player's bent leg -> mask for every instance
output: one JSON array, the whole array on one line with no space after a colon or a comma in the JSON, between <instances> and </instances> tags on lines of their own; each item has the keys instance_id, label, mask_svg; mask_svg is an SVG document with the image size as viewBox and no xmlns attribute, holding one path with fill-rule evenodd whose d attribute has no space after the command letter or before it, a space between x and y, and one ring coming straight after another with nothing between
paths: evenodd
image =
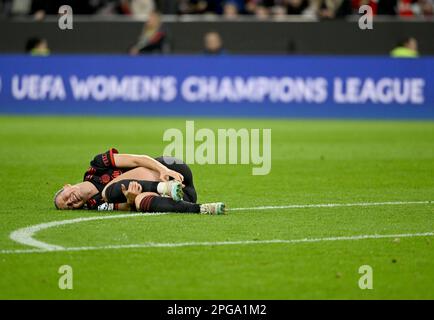
<instances>
[{"instance_id":1,"label":"player's bent leg","mask_svg":"<svg viewBox=\"0 0 434 320\"><path fill-rule=\"evenodd\" d=\"M173 199L169 198L162 197L155 193L146 192L141 194L136 197L135 202L136 207L137 211L144 212L163 212L186 213L206 214L217 215L225 214L226 212L224 203L218 203L198 204L185 201L174 201Z\"/></svg>"},{"instance_id":2,"label":"player's bent leg","mask_svg":"<svg viewBox=\"0 0 434 320\"><path fill-rule=\"evenodd\" d=\"M155 193L146 192L141 194L136 197L135 202L136 207L137 211L144 212L163 212L186 213L200 213L200 205L184 201L174 201L172 198L162 197Z\"/></svg>"},{"instance_id":3,"label":"player's bent leg","mask_svg":"<svg viewBox=\"0 0 434 320\"><path fill-rule=\"evenodd\" d=\"M173 180L165 182L159 182L139 180L129 179L125 179L112 184L107 186L103 191L103 196L105 200L110 203L122 203L126 202L126 198L122 191L122 186L123 184L127 190L130 182L134 181L138 182L141 186L143 192L152 192L157 193L163 196L167 196L171 197L174 201L180 201L183 196L182 183Z\"/></svg>"}]
</instances>

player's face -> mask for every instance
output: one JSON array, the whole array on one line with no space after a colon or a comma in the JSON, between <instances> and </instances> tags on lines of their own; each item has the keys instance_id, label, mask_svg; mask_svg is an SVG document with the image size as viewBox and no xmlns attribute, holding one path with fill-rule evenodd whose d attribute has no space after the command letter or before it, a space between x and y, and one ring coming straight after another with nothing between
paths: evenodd
<instances>
[{"instance_id":1,"label":"player's face","mask_svg":"<svg viewBox=\"0 0 434 320\"><path fill-rule=\"evenodd\" d=\"M152 13L149 16L147 23L147 26L150 28L155 28L159 27L160 23L160 19L158 14Z\"/></svg>"},{"instance_id":2,"label":"player's face","mask_svg":"<svg viewBox=\"0 0 434 320\"><path fill-rule=\"evenodd\" d=\"M418 49L418 47L417 40L413 38L410 38L409 42L408 43L408 47L413 50L417 51Z\"/></svg>"},{"instance_id":3,"label":"player's face","mask_svg":"<svg viewBox=\"0 0 434 320\"><path fill-rule=\"evenodd\" d=\"M83 196L79 187L80 186L68 184L64 186L63 190L58 196L56 200L57 205L59 209L66 210L78 209L80 208L84 205L86 201Z\"/></svg>"}]
</instances>

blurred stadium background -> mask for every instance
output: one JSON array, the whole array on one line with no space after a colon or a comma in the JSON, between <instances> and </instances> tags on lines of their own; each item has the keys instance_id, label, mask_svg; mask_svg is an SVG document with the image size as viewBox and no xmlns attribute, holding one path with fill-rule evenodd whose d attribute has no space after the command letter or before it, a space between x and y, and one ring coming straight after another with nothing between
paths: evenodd
<instances>
[{"instance_id":1,"label":"blurred stadium background","mask_svg":"<svg viewBox=\"0 0 434 320\"><path fill-rule=\"evenodd\" d=\"M432 204L434 187L434 31L433 0L51 0L0 0L0 170L2 202L0 232L0 298L140 298L177 299L400 298L433 298ZM193 246L170 248L22 253L30 247L11 241L10 234L16 229L49 221L89 216L89 212L56 212L52 206L52 195L62 184L79 180L93 155L116 146L121 152L160 155L164 149L162 138L165 128L185 128L185 120L196 120L197 128L272 128L272 172L266 176L252 176L247 166L193 166L201 201L225 200L230 207L284 206L278 210L235 211L221 219L207 220L202 217L159 216L140 220L96 221L42 231L36 238L70 248L160 242L162 243L322 238L385 235L371 240L322 242L292 245L241 245L198 248ZM58 266L70 263L77 271L77 284L71 293L57 289ZM357 269L364 264L373 265L377 279L373 291L359 289ZM73 30L59 29L59 6L70 5L73 10ZM372 7L373 29L359 29L360 8L363 4ZM362 204L333 208L289 208L285 205L331 204Z\"/></svg>"},{"instance_id":2,"label":"blurred stadium background","mask_svg":"<svg viewBox=\"0 0 434 320\"><path fill-rule=\"evenodd\" d=\"M218 0L198 1L130 0L58 1L2 0L0 10L0 52L4 55L0 112L8 113L89 114L111 113L130 114L253 116L407 118L425 118L433 116L432 75L434 48L433 0L389 0L367 1L333 0ZM63 4L71 5L73 11L72 30L59 28L59 7ZM361 29L359 8L364 4L372 9L366 14L373 19L373 29ZM257 98L241 97L238 88L246 88L263 94ZM24 56L51 56L55 57L43 60L28 59ZM391 60L388 56L420 59ZM58 108L57 101L62 101L64 108ZM227 84L230 92L221 92ZM270 101L273 108L264 108ZM135 74L144 77L132 79ZM415 103L419 108L408 107ZM56 86L56 76L61 77ZM371 95L369 87L375 89ZM41 75L52 77L43 79Z\"/></svg>"},{"instance_id":3,"label":"blurred stadium background","mask_svg":"<svg viewBox=\"0 0 434 320\"><path fill-rule=\"evenodd\" d=\"M213 30L220 35L225 52L235 54L366 54L386 55L407 37L414 37L418 42L421 55L434 55L434 45L432 40L433 24L433 0L233 0L109 0L73 1L1 0L0 5L0 51L4 53L20 53L25 51L26 41L34 37L45 39L52 53L128 53L140 37L144 22L153 10L158 10L163 16L159 37L152 38L154 47L142 48L144 53L200 54L204 52L204 35ZM64 4L71 5L75 14L74 32L61 32L56 26L59 7ZM374 30L366 31L356 28L361 5L371 5L375 19Z\"/></svg>"}]
</instances>

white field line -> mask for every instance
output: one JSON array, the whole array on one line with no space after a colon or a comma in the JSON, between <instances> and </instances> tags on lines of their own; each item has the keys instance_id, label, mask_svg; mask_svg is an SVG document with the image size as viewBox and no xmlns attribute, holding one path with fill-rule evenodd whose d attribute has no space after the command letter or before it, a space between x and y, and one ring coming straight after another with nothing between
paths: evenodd
<instances>
[{"instance_id":1,"label":"white field line","mask_svg":"<svg viewBox=\"0 0 434 320\"><path fill-rule=\"evenodd\" d=\"M49 250L43 249L4 250L0 250L0 254L27 253L56 252L89 251L98 250L128 249L143 248L173 248L180 247L203 246L213 246L236 245L268 244L289 244L308 243L338 241L343 241L373 239L402 238L434 236L434 232L427 232L423 233L390 234L381 235L379 234L367 235L348 236L315 238L309 238L286 240L273 239L269 240L262 240L228 241L206 242L192 242L170 243L148 243L138 244L116 245L96 246L74 247L61 248Z\"/></svg>"},{"instance_id":2,"label":"white field line","mask_svg":"<svg viewBox=\"0 0 434 320\"><path fill-rule=\"evenodd\" d=\"M333 204L316 204L294 205L268 206L249 207L243 208L234 208L228 210L232 211L258 210L282 209L306 208L314 208L337 207L358 207L375 206L398 205L424 204L429 204L434 203L433 201L399 201L397 202L372 202L350 203L345 203L341 204L337 203Z\"/></svg>"},{"instance_id":3,"label":"white field line","mask_svg":"<svg viewBox=\"0 0 434 320\"><path fill-rule=\"evenodd\" d=\"M38 252L43 251L49 251L70 250L74 248L65 248L61 246L50 244L34 239L35 234L40 231L54 227L88 221L112 219L118 219L134 217L148 216L152 216L169 214L171 213L138 213L134 214L127 214L109 215L77 218L73 219L49 222L35 225L19 229L10 234L10 238L14 241L24 245L30 246L36 248ZM430 201L401 201L397 202L374 202L338 204L316 204L296 205L274 206L267 206L247 208L233 208L229 211L256 210L285 209L296 208L312 208L335 207L374 206L397 205L426 204L433 203ZM0 250L0 253L10 253L8 252L24 253L29 251L29 249L24 249L20 250ZM151 244L155 246L159 244ZM34 248L32 252L36 252ZM255 241L254 243L259 243Z\"/></svg>"},{"instance_id":4,"label":"white field line","mask_svg":"<svg viewBox=\"0 0 434 320\"><path fill-rule=\"evenodd\" d=\"M153 215L153 216L157 215L170 214L168 213L137 213L135 214L126 214L110 215L78 218L66 220L48 222L31 226L16 230L10 234L10 239L21 244L29 246L34 247L48 251L64 249L64 247L56 245L48 244L44 242L36 240L33 237L37 232L54 227L88 221L126 218L142 216Z\"/></svg>"}]
</instances>

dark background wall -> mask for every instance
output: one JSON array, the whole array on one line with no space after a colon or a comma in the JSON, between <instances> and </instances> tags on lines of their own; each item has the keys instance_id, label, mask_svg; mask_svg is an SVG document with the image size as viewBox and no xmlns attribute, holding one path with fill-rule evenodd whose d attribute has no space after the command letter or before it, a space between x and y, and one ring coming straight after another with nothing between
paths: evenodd
<instances>
[{"instance_id":1,"label":"dark background wall","mask_svg":"<svg viewBox=\"0 0 434 320\"><path fill-rule=\"evenodd\" d=\"M374 30L359 30L357 22L341 21L311 22L263 22L255 21L233 22L226 21L208 22L176 22L172 21L165 23L169 36L170 51L174 53L198 53L202 51L203 36L207 31L214 30L222 34L227 52L237 54L361 54L388 54L399 38L409 34L416 37L419 42L421 55L434 55L434 22L406 22L392 21L374 22ZM46 22L0 20L0 53L12 53L23 52L26 39L33 36L46 37L53 53L125 53L136 40L141 30L143 22L137 21L82 21L74 22L74 29L65 31L59 29L55 20Z\"/></svg>"}]
</instances>

